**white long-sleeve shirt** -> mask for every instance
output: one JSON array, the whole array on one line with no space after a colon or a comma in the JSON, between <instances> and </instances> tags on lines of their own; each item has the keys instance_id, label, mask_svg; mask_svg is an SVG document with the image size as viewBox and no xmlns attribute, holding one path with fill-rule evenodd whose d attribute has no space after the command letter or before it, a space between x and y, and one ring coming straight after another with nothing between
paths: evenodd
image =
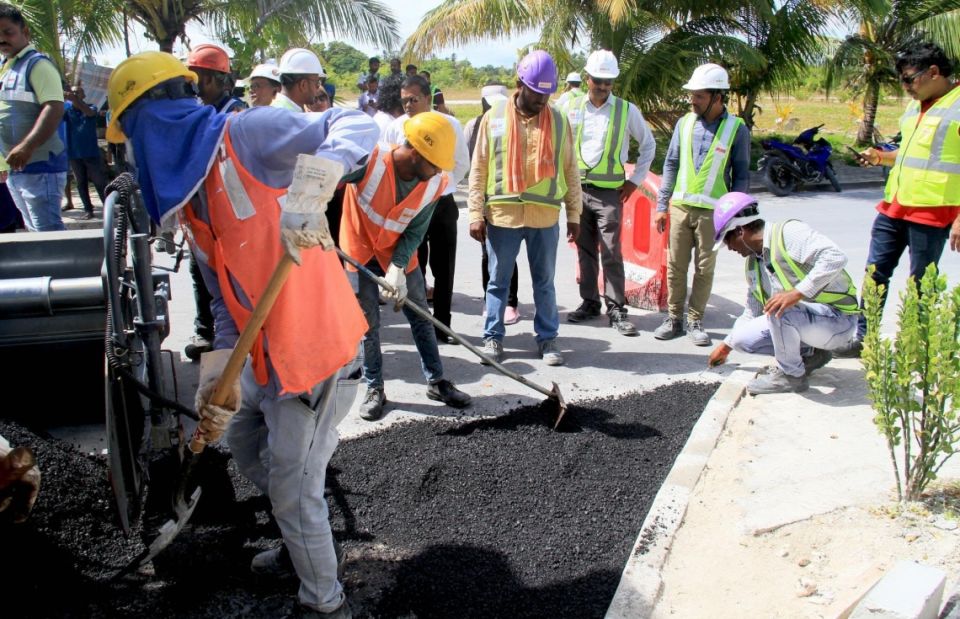
<instances>
[{"instance_id":1,"label":"white long-sleeve shirt","mask_svg":"<svg viewBox=\"0 0 960 619\"><path fill-rule=\"evenodd\" d=\"M454 193L460 181L469 173L471 162L466 141L461 124L455 117L443 114L453 126L456 138L455 151L455 166L453 171L449 173L450 180L442 195L450 195ZM381 141L391 144L403 144L406 140L403 130L404 122L410 118L406 113L394 120L381 135Z\"/></svg>"},{"instance_id":2,"label":"white long-sleeve shirt","mask_svg":"<svg viewBox=\"0 0 960 619\"><path fill-rule=\"evenodd\" d=\"M575 141L579 124L583 122L580 156L587 165L593 167L599 163L603 154L611 112L616 97L610 95L601 107L594 106L586 94L582 99L586 102L582 119L579 118L579 101L575 101L567 110L568 117ZM639 146L638 155L634 170L628 180L638 186L642 183L648 172L655 155L656 145L651 131L637 106L627 101L628 109L626 132L636 140ZM626 164L630 145L628 139L624 139L620 155L620 161Z\"/></svg>"}]
</instances>

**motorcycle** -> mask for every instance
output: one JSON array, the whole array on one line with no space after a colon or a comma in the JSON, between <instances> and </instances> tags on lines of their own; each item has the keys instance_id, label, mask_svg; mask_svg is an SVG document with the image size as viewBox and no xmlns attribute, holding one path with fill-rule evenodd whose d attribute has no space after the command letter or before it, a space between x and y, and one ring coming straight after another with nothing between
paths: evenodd
<instances>
[{"instance_id":1,"label":"motorcycle","mask_svg":"<svg viewBox=\"0 0 960 619\"><path fill-rule=\"evenodd\" d=\"M765 152L758 162L758 171L762 172L764 184L770 192L777 196L787 196L803 184L818 184L826 178L836 192L842 191L830 160L833 148L826 139L816 137L822 125L804 130L789 144L773 139L768 139L761 142Z\"/></svg>"}]
</instances>

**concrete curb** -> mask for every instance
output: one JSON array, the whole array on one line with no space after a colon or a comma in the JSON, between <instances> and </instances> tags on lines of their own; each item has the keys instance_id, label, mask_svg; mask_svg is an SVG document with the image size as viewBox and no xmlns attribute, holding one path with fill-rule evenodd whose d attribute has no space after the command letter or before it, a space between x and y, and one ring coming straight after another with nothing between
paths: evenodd
<instances>
[{"instance_id":1,"label":"concrete curb","mask_svg":"<svg viewBox=\"0 0 960 619\"><path fill-rule=\"evenodd\" d=\"M674 538L684 518L690 497L724 428L730 413L744 396L746 383L757 373L737 370L726 378L708 403L657 494L646 517L621 577L620 582L606 614L606 619L636 619L650 616L659 600L663 587L661 572L670 550Z\"/></svg>"}]
</instances>

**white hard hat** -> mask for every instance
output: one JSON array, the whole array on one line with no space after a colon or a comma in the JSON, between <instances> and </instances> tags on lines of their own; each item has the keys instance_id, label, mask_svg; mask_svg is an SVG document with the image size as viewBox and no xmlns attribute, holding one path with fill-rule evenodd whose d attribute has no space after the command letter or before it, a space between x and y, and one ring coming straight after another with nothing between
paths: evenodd
<instances>
[{"instance_id":1,"label":"white hard hat","mask_svg":"<svg viewBox=\"0 0 960 619\"><path fill-rule=\"evenodd\" d=\"M505 100L508 98L508 91L505 85L489 85L483 87L481 90L481 95L488 105L492 105L498 101Z\"/></svg>"},{"instance_id":2,"label":"white hard hat","mask_svg":"<svg viewBox=\"0 0 960 619\"><path fill-rule=\"evenodd\" d=\"M585 71L589 76L604 79L612 79L618 77L619 73L619 69L617 59L611 51L607 50L598 50L591 53L586 61Z\"/></svg>"},{"instance_id":3,"label":"white hard hat","mask_svg":"<svg viewBox=\"0 0 960 619\"><path fill-rule=\"evenodd\" d=\"M577 72L570 72L567 76L565 80L568 83L582 83L581 75Z\"/></svg>"},{"instance_id":4,"label":"white hard hat","mask_svg":"<svg viewBox=\"0 0 960 619\"><path fill-rule=\"evenodd\" d=\"M280 83L280 71L276 64L258 64L253 70L248 79L248 81L258 77L268 79Z\"/></svg>"},{"instance_id":5,"label":"white hard hat","mask_svg":"<svg viewBox=\"0 0 960 619\"><path fill-rule=\"evenodd\" d=\"M708 63L699 66L695 69L689 81L682 88L689 90L728 90L730 87L728 73L724 68L716 64Z\"/></svg>"},{"instance_id":6,"label":"white hard hat","mask_svg":"<svg viewBox=\"0 0 960 619\"><path fill-rule=\"evenodd\" d=\"M326 76L318 57L314 53L309 50L301 48L293 48L286 51L281 58L278 69L280 74L314 74L324 77Z\"/></svg>"}]
</instances>

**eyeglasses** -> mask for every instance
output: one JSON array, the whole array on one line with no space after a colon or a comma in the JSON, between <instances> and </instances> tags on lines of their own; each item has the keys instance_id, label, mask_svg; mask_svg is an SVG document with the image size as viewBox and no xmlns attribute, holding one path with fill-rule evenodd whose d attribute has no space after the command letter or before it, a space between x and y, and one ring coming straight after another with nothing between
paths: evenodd
<instances>
[{"instance_id":1,"label":"eyeglasses","mask_svg":"<svg viewBox=\"0 0 960 619\"><path fill-rule=\"evenodd\" d=\"M420 102L420 97L416 96L408 96L410 97L401 98L401 104L405 107L409 105L415 105Z\"/></svg>"},{"instance_id":2,"label":"eyeglasses","mask_svg":"<svg viewBox=\"0 0 960 619\"><path fill-rule=\"evenodd\" d=\"M613 79L605 79L597 78L590 76L590 80L596 85L601 86L611 86L613 83Z\"/></svg>"},{"instance_id":3,"label":"eyeglasses","mask_svg":"<svg viewBox=\"0 0 960 619\"><path fill-rule=\"evenodd\" d=\"M928 71L930 67L917 71L909 75L901 76L900 81L903 85L908 86L912 84L916 79Z\"/></svg>"}]
</instances>

